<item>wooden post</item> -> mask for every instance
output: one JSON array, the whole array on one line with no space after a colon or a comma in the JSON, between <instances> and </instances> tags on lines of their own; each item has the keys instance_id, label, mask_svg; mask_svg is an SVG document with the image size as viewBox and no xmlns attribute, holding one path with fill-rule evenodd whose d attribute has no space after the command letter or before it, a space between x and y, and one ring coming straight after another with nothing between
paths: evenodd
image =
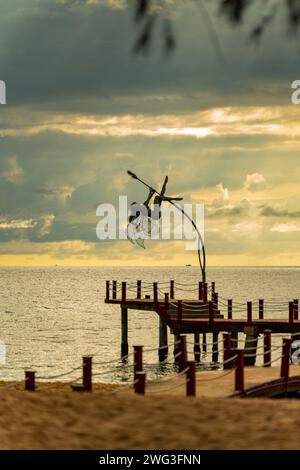
<instances>
[{"instance_id":1,"label":"wooden post","mask_svg":"<svg viewBox=\"0 0 300 470\"><path fill-rule=\"evenodd\" d=\"M211 282L211 290L212 298L214 293L215 295L215 282Z\"/></svg>"},{"instance_id":2,"label":"wooden post","mask_svg":"<svg viewBox=\"0 0 300 470\"><path fill-rule=\"evenodd\" d=\"M83 385L84 391L92 391L92 356L83 356Z\"/></svg>"},{"instance_id":3,"label":"wooden post","mask_svg":"<svg viewBox=\"0 0 300 470\"><path fill-rule=\"evenodd\" d=\"M121 307L121 358L123 358L128 355L128 311L126 307Z\"/></svg>"},{"instance_id":4,"label":"wooden post","mask_svg":"<svg viewBox=\"0 0 300 470\"><path fill-rule=\"evenodd\" d=\"M186 369L187 365L187 356L186 337L184 336L180 336L180 340L179 347L180 353L181 353L179 357L179 372L181 372Z\"/></svg>"},{"instance_id":5,"label":"wooden post","mask_svg":"<svg viewBox=\"0 0 300 470\"><path fill-rule=\"evenodd\" d=\"M203 282L200 281L198 284L198 300L203 300Z\"/></svg>"},{"instance_id":6,"label":"wooden post","mask_svg":"<svg viewBox=\"0 0 300 470\"><path fill-rule=\"evenodd\" d=\"M201 352L200 339L200 335L199 333L195 333L194 336L194 354L195 362L200 362L201 360Z\"/></svg>"},{"instance_id":7,"label":"wooden post","mask_svg":"<svg viewBox=\"0 0 300 470\"><path fill-rule=\"evenodd\" d=\"M231 335L228 333L223 333L223 351L224 349L223 356L223 360L224 364L223 366L224 370L227 370L232 368L233 366L232 361L230 361L228 360L232 357L231 348Z\"/></svg>"},{"instance_id":8,"label":"wooden post","mask_svg":"<svg viewBox=\"0 0 300 470\"><path fill-rule=\"evenodd\" d=\"M228 299L227 303L227 307L228 319L231 320L232 318L232 299Z\"/></svg>"},{"instance_id":9,"label":"wooden post","mask_svg":"<svg viewBox=\"0 0 300 470\"><path fill-rule=\"evenodd\" d=\"M294 302L289 302L289 322L290 324L294 323Z\"/></svg>"},{"instance_id":10,"label":"wooden post","mask_svg":"<svg viewBox=\"0 0 300 470\"><path fill-rule=\"evenodd\" d=\"M72 390L75 392L91 392L92 390L92 356L83 356L83 364L82 368L83 370L83 374L82 385L71 385Z\"/></svg>"},{"instance_id":11,"label":"wooden post","mask_svg":"<svg viewBox=\"0 0 300 470\"><path fill-rule=\"evenodd\" d=\"M138 380L137 379L137 373L139 372L143 372L143 346L135 346L133 347L134 353L134 381Z\"/></svg>"},{"instance_id":12,"label":"wooden post","mask_svg":"<svg viewBox=\"0 0 300 470\"><path fill-rule=\"evenodd\" d=\"M108 301L110 298L110 281L107 280L106 283L106 300Z\"/></svg>"},{"instance_id":13,"label":"wooden post","mask_svg":"<svg viewBox=\"0 0 300 470\"><path fill-rule=\"evenodd\" d=\"M270 367L271 365L271 336L272 330L265 330L263 331L264 337L264 367Z\"/></svg>"},{"instance_id":14,"label":"wooden post","mask_svg":"<svg viewBox=\"0 0 300 470\"><path fill-rule=\"evenodd\" d=\"M174 362L178 364L180 355L179 357L178 355L180 351L180 335L176 334L174 334L174 347L173 351L174 357Z\"/></svg>"},{"instance_id":15,"label":"wooden post","mask_svg":"<svg viewBox=\"0 0 300 470\"><path fill-rule=\"evenodd\" d=\"M259 299L259 319L262 320L264 319L264 299Z\"/></svg>"},{"instance_id":16,"label":"wooden post","mask_svg":"<svg viewBox=\"0 0 300 470\"><path fill-rule=\"evenodd\" d=\"M214 320L214 313L213 306L213 302L210 301L209 304L209 323L212 324L213 324Z\"/></svg>"},{"instance_id":17,"label":"wooden post","mask_svg":"<svg viewBox=\"0 0 300 470\"><path fill-rule=\"evenodd\" d=\"M234 350L238 349L238 338L239 340L238 335L239 335L238 331L234 331L236 332L231 332L231 349ZM235 355L234 353L233 355Z\"/></svg>"},{"instance_id":18,"label":"wooden post","mask_svg":"<svg viewBox=\"0 0 300 470\"><path fill-rule=\"evenodd\" d=\"M145 393L146 376L145 372L136 372L135 377L136 375L136 378L134 382L134 390L136 394L139 394L144 395Z\"/></svg>"},{"instance_id":19,"label":"wooden post","mask_svg":"<svg viewBox=\"0 0 300 470\"><path fill-rule=\"evenodd\" d=\"M216 309L218 309L218 293L214 293L213 297L214 307Z\"/></svg>"},{"instance_id":20,"label":"wooden post","mask_svg":"<svg viewBox=\"0 0 300 470\"><path fill-rule=\"evenodd\" d=\"M159 318L159 349L158 351L159 361L162 362L165 360L168 355L168 342L167 325L164 319L160 317Z\"/></svg>"},{"instance_id":21,"label":"wooden post","mask_svg":"<svg viewBox=\"0 0 300 470\"><path fill-rule=\"evenodd\" d=\"M175 280L171 280L170 283L170 299L174 299L175 297L174 281Z\"/></svg>"},{"instance_id":22,"label":"wooden post","mask_svg":"<svg viewBox=\"0 0 300 470\"><path fill-rule=\"evenodd\" d=\"M289 376L290 354L291 348L291 344L292 340L289 338L285 338L283 339L282 350L282 355L281 366L280 377L286 381L287 383Z\"/></svg>"},{"instance_id":23,"label":"wooden post","mask_svg":"<svg viewBox=\"0 0 300 470\"><path fill-rule=\"evenodd\" d=\"M117 299L117 282L115 279L113 282L112 293L112 297L114 300Z\"/></svg>"},{"instance_id":24,"label":"wooden post","mask_svg":"<svg viewBox=\"0 0 300 470\"><path fill-rule=\"evenodd\" d=\"M164 295L165 308L166 312L168 311L169 307L169 295L170 294L166 293Z\"/></svg>"},{"instance_id":25,"label":"wooden post","mask_svg":"<svg viewBox=\"0 0 300 470\"><path fill-rule=\"evenodd\" d=\"M182 321L182 301L180 300L178 300L177 305L177 319L179 323Z\"/></svg>"},{"instance_id":26,"label":"wooden post","mask_svg":"<svg viewBox=\"0 0 300 470\"><path fill-rule=\"evenodd\" d=\"M207 340L206 333L203 333L202 338L202 348L204 353L207 353Z\"/></svg>"},{"instance_id":27,"label":"wooden post","mask_svg":"<svg viewBox=\"0 0 300 470\"><path fill-rule=\"evenodd\" d=\"M237 391L244 392L244 351L242 350L238 350L235 352L237 355L236 363L235 378L235 390Z\"/></svg>"},{"instance_id":28,"label":"wooden post","mask_svg":"<svg viewBox=\"0 0 300 470\"><path fill-rule=\"evenodd\" d=\"M125 302L126 300L126 282L122 282L122 302Z\"/></svg>"},{"instance_id":29,"label":"wooden post","mask_svg":"<svg viewBox=\"0 0 300 470\"><path fill-rule=\"evenodd\" d=\"M249 330L246 334L245 345L245 353L244 358L245 366L255 366L256 360L257 348L258 338L258 334L255 328L253 327L248 327L250 331Z\"/></svg>"},{"instance_id":30,"label":"wooden post","mask_svg":"<svg viewBox=\"0 0 300 470\"><path fill-rule=\"evenodd\" d=\"M196 380L195 367L195 363L189 360L186 364L187 369L186 376L186 396L195 396L196 394Z\"/></svg>"},{"instance_id":31,"label":"wooden post","mask_svg":"<svg viewBox=\"0 0 300 470\"><path fill-rule=\"evenodd\" d=\"M294 299L294 320L298 320L299 318L299 299Z\"/></svg>"},{"instance_id":32,"label":"wooden post","mask_svg":"<svg viewBox=\"0 0 300 470\"><path fill-rule=\"evenodd\" d=\"M218 362L219 356L218 339L218 332L213 332L212 338L213 343L212 350L212 362Z\"/></svg>"},{"instance_id":33,"label":"wooden post","mask_svg":"<svg viewBox=\"0 0 300 470\"><path fill-rule=\"evenodd\" d=\"M153 285L153 295L154 303L157 303L158 301L158 287L157 282L154 282Z\"/></svg>"},{"instance_id":34,"label":"wooden post","mask_svg":"<svg viewBox=\"0 0 300 470\"><path fill-rule=\"evenodd\" d=\"M247 321L248 323L252 323L252 304L251 300L250 303L248 300L247 305Z\"/></svg>"},{"instance_id":35,"label":"wooden post","mask_svg":"<svg viewBox=\"0 0 300 470\"><path fill-rule=\"evenodd\" d=\"M142 284L141 280L137 280L137 299L141 299L142 295Z\"/></svg>"},{"instance_id":36,"label":"wooden post","mask_svg":"<svg viewBox=\"0 0 300 470\"><path fill-rule=\"evenodd\" d=\"M31 371L27 370L25 372L25 390L28 391L35 391L35 371Z\"/></svg>"},{"instance_id":37,"label":"wooden post","mask_svg":"<svg viewBox=\"0 0 300 470\"><path fill-rule=\"evenodd\" d=\"M207 289L208 291L207 287L207 283L204 283L203 294L203 301L206 302L207 302L208 299L207 294Z\"/></svg>"}]
</instances>

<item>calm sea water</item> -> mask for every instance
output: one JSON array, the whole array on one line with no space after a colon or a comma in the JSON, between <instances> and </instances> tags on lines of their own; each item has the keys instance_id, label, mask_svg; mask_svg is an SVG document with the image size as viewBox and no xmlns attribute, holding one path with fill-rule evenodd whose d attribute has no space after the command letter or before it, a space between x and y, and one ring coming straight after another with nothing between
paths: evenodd
<instances>
[{"instance_id":1,"label":"calm sea water","mask_svg":"<svg viewBox=\"0 0 300 470\"><path fill-rule=\"evenodd\" d=\"M25 368L34 368L39 376L54 377L81 365L81 357L86 354L94 355L96 380L108 382L127 381L131 375L131 366L120 364L120 310L118 306L104 305L105 287L105 279L132 282L141 279L146 282L164 282L174 279L182 284L197 283L199 276L198 271L195 267L169 268L72 268L55 267L51 268L0 268L0 303L1 309L0 338L6 345L6 364L0 367L0 379L23 379ZM288 317L288 309L282 310L281 303L299 297L300 268L216 268L208 270L208 280L214 280L221 298L233 298L241 312L236 313L236 317L246 316L246 310L241 307L247 300L256 300L260 298L278 302L278 306L268 306L267 315L271 318ZM142 344L147 349L155 349L144 354L150 376L165 374L172 370L172 338L170 338L169 362L164 369L151 364L157 364L158 326L158 316L152 312L129 311L129 345ZM75 379L81 371L75 371L61 380ZM211 359L209 355L203 357L204 363L209 363ZM186 297L192 293L181 291L181 296ZM104 361L113 363L104 365L96 364ZM188 345L191 354L192 344ZM193 341L190 335L189 342Z\"/></svg>"}]
</instances>

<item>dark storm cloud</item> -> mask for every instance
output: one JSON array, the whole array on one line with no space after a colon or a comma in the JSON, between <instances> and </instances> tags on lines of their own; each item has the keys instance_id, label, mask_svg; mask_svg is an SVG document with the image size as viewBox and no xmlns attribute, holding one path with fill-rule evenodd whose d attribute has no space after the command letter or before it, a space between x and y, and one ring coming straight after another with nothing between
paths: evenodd
<instances>
[{"instance_id":1,"label":"dark storm cloud","mask_svg":"<svg viewBox=\"0 0 300 470\"><path fill-rule=\"evenodd\" d=\"M275 166L284 169L285 165L282 161L280 146L271 153L264 148L275 139L268 137L230 136L226 138L180 139L133 137L122 139L77 136L48 132L29 137L2 138L0 153L0 213L26 217L38 217L46 213L52 213L56 216L62 216L70 212L76 214L95 213L95 208L102 202L117 203L119 194L127 194L130 201L145 198L145 189L126 178L126 170L131 169L144 177L148 176L156 185L161 179L161 175L170 174L169 193L189 195L194 191L215 186L221 182L232 189L240 188L248 174L259 172L263 174L270 171L270 158ZM20 175L14 180L7 180L8 169L5 157L15 155ZM296 162L298 155L297 150L290 150L289 159ZM262 149L254 152L254 157L251 150L254 145Z\"/></svg>"},{"instance_id":2,"label":"dark storm cloud","mask_svg":"<svg viewBox=\"0 0 300 470\"><path fill-rule=\"evenodd\" d=\"M300 211L291 211L287 209L283 209L275 208L271 206L265 206L261 209L260 214L263 216L267 217L284 218L300 218Z\"/></svg>"},{"instance_id":3,"label":"dark storm cloud","mask_svg":"<svg viewBox=\"0 0 300 470\"><path fill-rule=\"evenodd\" d=\"M231 96L231 104L242 96L249 96L257 92L257 88L270 99L278 99L277 92L289 94L290 81L297 78L296 53L282 31L282 24L277 24L262 44L263 53L246 45L247 29L233 29L211 11L226 57L226 63L221 63L216 56L208 35L197 12L187 3L173 20L178 38L178 47L170 60L166 61L156 53L160 48L160 35L155 42L150 56L143 58L132 55L131 49L135 34L135 29L131 9L112 9L103 4L97 5L88 4L87 0L58 2L54 0L45 0L38 3L31 1L23 3L21 13L8 17L1 49L1 72L8 85L10 104L26 102L60 102L68 99L109 98L120 96L165 93L190 95L200 89L204 99L197 102L198 108L210 102L204 94ZM265 84L270 78L274 85ZM123 109L120 103L118 112Z\"/></svg>"},{"instance_id":4,"label":"dark storm cloud","mask_svg":"<svg viewBox=\"0 0 300 470\"><path fill-rule=\"evenodd\" d=\"M142 199L145 195L144 189L130 181L126 175L126 170L130 169L144 176L149 175L154 182L159 182L164 174L170 174L169 192L189 193L194 190L214 186L222 181L232 188L240 187L248 172L263 171L268 165L268 159L260 160L259 167L250 150L245 150L243 157L243 164L246 169L241 173L240 152L231 150L232 146L244 144L251 150L251 138L231 137L220 139L193 140L184 138L175 140L157 138L133 137L125 139L93 138L66 135L52 132L29 137L1 138L0 161L0 179L1 177L1 165L7 156L15 154L22 173L16 181L9 181L2 176L0 187L0 211L6 213L11 211L16 217L18 210L26 217L39 216L45 213L64 214L70 211L81 214L94 212L96 206L102 202L116 203L120 194L127 194L131 202L137 197ZM262 137L255 140L255 146L259 141L263 145L270 140ZM280 156L273 154L273 158L280 160ZM3 172L7 166L2 166Z\"/></svg>"},{"instance_id":5,"label":"dark storm cloud","mask_svg":"<svg viewBox=\"0 0 300 470\"><path fill-rule=\"evenodd\" d=\"M240 207L221 207L223 208L218 208L207 213L206 214L206 218L222 218L235 217L239 217L245 214L245 212L244 208Z\"/></svg>"}]
</instances>

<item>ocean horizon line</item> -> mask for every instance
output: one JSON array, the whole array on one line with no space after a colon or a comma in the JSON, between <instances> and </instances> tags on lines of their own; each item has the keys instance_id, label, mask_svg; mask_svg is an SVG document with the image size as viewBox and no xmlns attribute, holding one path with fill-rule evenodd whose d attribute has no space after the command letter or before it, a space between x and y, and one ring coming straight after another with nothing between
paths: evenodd
<instances>
[{"instance_id":1,"label":"ocean horizon line","mask_svg":"<svg viewBox=\"0 0 300 470\"><path fill-rule=\"evenodd\" d=\"M194 268L199 269L199 266L195 265L137 265L136 266L130 265L120 265L122 266L114 265L64 265L54 264L52 265L0 265L0 269L7 268L71 268L128 268L136 269L145 268ZM296 265L211 265L206 269L223 269L228 268L232 269L243 268L255 268L259 269L274 268L280 268L299 269L300 265L294 266Z\"/></svg>"}]
</instances>

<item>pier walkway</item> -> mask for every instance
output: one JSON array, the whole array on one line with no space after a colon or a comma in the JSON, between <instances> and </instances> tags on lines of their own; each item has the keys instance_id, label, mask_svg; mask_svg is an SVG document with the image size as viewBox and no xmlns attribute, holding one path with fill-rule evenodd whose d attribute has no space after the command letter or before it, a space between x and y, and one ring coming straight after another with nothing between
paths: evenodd
<instances>
[{"instance_id":1,"label":"pier walkway","mask_svg":"<svg viewBox=\"0 0 300 470\"><path fill-rule=\"evenodd\" d=\"M222 298L216 291L214 281L210 286L206 283L176 285L173 280L160 286L158 282L142 284L141 279L128 285L125 281L118 284L115 280L106 282L106 293L105 302L120 307L121 311L121 356L128 354L128 311L132 310L151 311L159 316L159 340L158 351L160 359L164 361L167 352L168 340L168 329L174 336L194 334L194 341L195 361L201 352L200 337L202 333L202 350L206 352L206 334L210 332L213 336L213 343L218 343L218 337L220 333L227 333L231 335L232 341L238 342L239 333L246 335L245 342L245 348L251 347L252 357L245 358L247 366L254 365L258 336L263 333L266 338L266 348L271 345L271 334L284 334L293 335L295 340L300 338L299 303L298 299L294 299L288 302L264 300L248 301L244 303ZM213 361L218 361L218 344L213 352Z\"/></svg>"}]
</instances>

